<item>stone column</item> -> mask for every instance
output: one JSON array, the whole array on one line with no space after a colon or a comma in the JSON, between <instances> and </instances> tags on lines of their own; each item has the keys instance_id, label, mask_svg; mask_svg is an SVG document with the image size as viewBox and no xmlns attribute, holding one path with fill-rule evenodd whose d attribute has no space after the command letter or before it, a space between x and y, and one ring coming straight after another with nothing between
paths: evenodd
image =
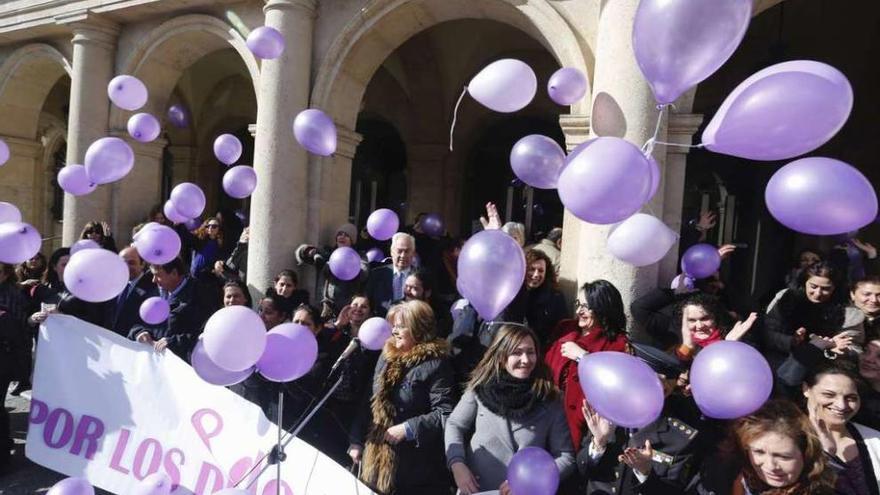
<instances>
[{"instance_id":1,"label":"stone column","mask_svg":"<svg viewBox=\"0 0 880 495\"><path fill-rule=\"evenodd\" d=\"M444 167L447 155L449 154L448 143L418 143L407 146L407 212L413 217L420 212L435 212L441 214L447 226L449 226L449 209L444 199Z\"/></svg>"},{"instance_id":2,"label":"stone column","mask_svg":"<svg viewBox=\"0 0 880 495\"><path fill-rule=\"evenodd\" d=\"M268 0L264 8L266 25L275 28L285 36L286 44L283 54L275 60L262 60L257 114L254 163L258 177L258 185L252 197L251 210L251 243L249 247L248 280L252 293L257 294L267 287L277 272L293 265L293 253L296 246L307 239L308 154L291 136L291 125L296 115L309 105L311 62L314 21L316 14L316 0Z\"/></svg>"},{"instance_id":3,"label":"stone column","mask_svg":"<svg viewBox=\"0 0 880 495\"><path fill-rule=\"evenodd\" d=\"M195 166L195 161L197 153L197 148L190 146L180 145L174 146L169 146L169 152L172 157L172 186L184 182L192 182L193 171ZM161 198L164 200L168 198Z\"/></svg>"},{"instance_id":4,"label":"stone column","mask_svg":"<svg viewBox=\"0 0 880 495\"><path fill-rule=\"evenodd\" d=\"M308 232L304 241L313 244L333 243L335 237L336 229L342 224L349 221L349 204L351 185L351 166L357 148L363 137L358 133L346 127L337 125L337 150L332 157L311 157L309 167L309 185L308 208L309 215Z\"/></svg>"},{"instance_id":5,"label":"stone column","mask_svg":"<svg viewBox=\"0 0 880 495\"><path fill-rule=\"evenodd\" d=\"M576 295L578 284L578 263L580 239L579 233L582 225L586 225L573 215L569 210L565 209L563 216L563 238L561 256L561 264L559 278L560 288L568 301L572 303ZM590 115L560 115L560 126L564 134L567 154L590 137Z\"/></svg>"},{"instance_id":6,"label":"stone column","mask_svg":"<svg viewBox=\"0 0 880 495\"><path fill-rule=\"evenodd\" d=\"M639 0L615 0L605 3L599 14L596 47L596 57L592 95L593 106L590 121L592 135L622 137L639 147L652 136L658 115L654 98L635 61L631 42L633 21ZM611 281L621 291L626 309L634 298L657 285L658 265L637 268L617 260L605 248L606 237L611 226L590 224L579 220L567 212L564 224L562 279L567 281L570 290L572 280L576 280L576 286L599 278Z\"/></svg>"},{"instance_id":7,"label":"stone column","mask_svg":"<svg viewBox=\"0 0 880 495\"><path fill-rule=\"evenodd\" d=\"M0 175L0 198L17 206L22 213L22 221L32 224L45 238L52 232L44 232L45 228L43 220L42 189L44 185L39 181L46 175L41 173L43 152L42 144L34 140L8 136L0 136L9 147L10 155L9 160L3 166L3 171Z\"/></svg>"},{"instance_id":8,"label":"stone column","mask_svg":"<svg viewBox=\"0 0 880 495\"><path fill-rule=\"evenodd\" d=\"M62 19L57 19L57 23L70 25L73 32L73 51L67 146L67 163L83 163L85 152L92 142L107 135L109 111L109 100L107 96L107 86L114 73L114 57L119 29L118 25L85 12L78 12ZM68 246L77 239L84 224L91 220L110 220L111 206L111 187L101 186L89 195L76 197L66 194L64 204L63 244Z\"/></svg>"},{"instance_id":9,"label":"stone column","mask_svg":"<svg viewBox=\"0 0 880 495\"><path fill-rule=\"evenodd\" d=\"M135 165L131 172L119 182L113 184L113 227L115 240L120 248L131 241L131 232L133 227L145 221L151 207L160 202L163 150L167 144L166 140L160 138L150 143L142 143L131 138L126 131L114 131L112 135L123 138L132 148L135 154Z\"/></svg>"}]
</instances>

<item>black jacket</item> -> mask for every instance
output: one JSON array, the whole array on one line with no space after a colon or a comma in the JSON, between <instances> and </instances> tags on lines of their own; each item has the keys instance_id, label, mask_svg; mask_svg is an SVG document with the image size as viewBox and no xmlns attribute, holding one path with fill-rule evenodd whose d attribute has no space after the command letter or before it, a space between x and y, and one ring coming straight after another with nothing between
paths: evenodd
<instances>
[{"instance_id":1,"label":"black jacket","mask_svg":"<svg viewBox=\"0 0 880 495\"><path fill-rule=\"evenodd\" d=\"M844 321L845 313L845 306L832 301L819 304L808 301L805 296L796 291L789 289L780 298L767 314L761 333L765 356L774 371L787 358L792 349L793 337L796 331L801 327L806 328L807 334L815 334L826 336L832 336L840 331Z\"/></svg>"},{"instance_id":2,"label":"black jacket","mask_svg":"<svg viewBox=\"0 0 880 495\"><path fill-rule=\"evenodd\" d=\"M547 349L549 336L552 331L560 321L569 317L564 297L558 290L546 286L527 291L528 300L526 312L526 319L529 325L535 332L541 340L540 344L542 349Z\"/></svg>"},{"instance_id":3,"label":"black jacket","mask_svg":"<svg viewBox=\"0 0 880 495\"><path fill-rule=\"evenodd\" d=\"M144 331L148 332L154 340L167 339L169 349L187 362L190 353L206 321L210 315L204 302L200 300L198 283L190 277L186 277L183 282L185 286L174 296L169 300L170 310L169 318L164 322L157 325L135 324L129 333L129 338L135 340L140 333Z\"/></svg>"},{"instance_id":4,"label":"black jacket","mask_svg":"<svg viewBox=\"0 0 880 495\"><path fill-rule=\"evenodd\" d=\"M145 273L138 279L136 284L122 301L115 299L111 300L108 305L108 328L123 336L127 336L131 330L136 325L145 325L140 316L140 307L145 300L158 295L158 289L152 281L152 278L149 273ZM124 290L128 290L127 286Z\"/></svg>"}]
</instances>

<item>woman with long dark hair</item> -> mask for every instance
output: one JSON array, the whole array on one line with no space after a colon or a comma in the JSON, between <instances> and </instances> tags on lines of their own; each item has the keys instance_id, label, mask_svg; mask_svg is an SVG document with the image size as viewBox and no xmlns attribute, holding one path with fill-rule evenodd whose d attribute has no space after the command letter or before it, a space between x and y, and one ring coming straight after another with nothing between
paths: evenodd
<instances>
[{"instance_id":1,"label":"woman with long dark hair","mask_svg":"<svg viewBox=\"0 0 880 495\"><path fill-rule=\"evenodd\" d=\"M549 343L550 333L568 314L564 297L557 287L556 275L552 261L544 252L532 249L526 252L526 274L525 283L527 298L526 319L529 325L535 332L540 339L539 343L544 349Z\"/></svg>"},{"instance_id":2,"label":"woman with long dark hair","mask_svg":"<svg viewBox=\"0 0 880 495\"><path fill-rule=\"evenodd\" d=\"M452 413L446 425L445 438L447 462L453 474L460 493L467 495L487 490L506 490L506 467L518 449L533 446L547 450L555 459L562 479L574 470L574 453L564 412L549 369L539 357L537 335L526 326L506 324L500 327L486 353L474 371L462 398Z\"/></svg>"}]
</instances>

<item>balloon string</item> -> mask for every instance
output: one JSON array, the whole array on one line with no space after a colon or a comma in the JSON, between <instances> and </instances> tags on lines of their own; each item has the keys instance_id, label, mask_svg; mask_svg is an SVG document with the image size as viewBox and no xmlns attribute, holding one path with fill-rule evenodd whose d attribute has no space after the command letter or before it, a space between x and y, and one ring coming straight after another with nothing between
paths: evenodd
<instances>
[{"instance_id":1,"label":"balloon string","mask_svg":"<svg viewBox=\"0 0 880 495\"><path fill-rule=\"evenodd\" d=\"M658 116L656 122L654 131L652 137L647 140L643 146L642 149L646 156L649 157L652 155L661 128L662 120L664 113L669 105L667 104L661 104L657 106L658 111L659 109Z\"/></svg>"},{"instance_id":2,"label":"balloon string","mask_svg":"<svg viewBox=\"0 0 880 495\"><path fill-rule=\"evenodd\" d=\"M706 144L702 143L690 145L678 143L666 142L662 141L650 140L652 144L656 144L676 147L687 148L704 148Z\"/></svg>"},{"instance_id":3,"label":"balloon string","mask_svg":"<svg viewBox=\"0 0 880 495\"><path fill-rule=\"evenodd\" d=\"M454 130L457 120L457 114L461 103L464 97L467 92L467 86L464 86L463 90L455 106L454 110L452 123L450 128L449 139L449 150L453 152L453 138Z\"/></svg>"}]
</instances>

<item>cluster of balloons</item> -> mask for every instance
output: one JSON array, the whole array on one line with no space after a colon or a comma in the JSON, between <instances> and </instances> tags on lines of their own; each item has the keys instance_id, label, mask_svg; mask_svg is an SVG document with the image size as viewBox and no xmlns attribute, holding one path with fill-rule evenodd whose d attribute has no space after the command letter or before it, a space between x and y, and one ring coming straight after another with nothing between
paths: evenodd
<instances>
[{"instance_id":1,"label":"cluster of balloons","mask_svg":"<svg viewBox=\"0 0 880 495\"><path fill-rule=\"evenodd\" d=\"M204 210L206 205L206 198L204 193L198 185L187 182L176 185L171 191L170 198L163 204L163 213L168 220L176 224L185 224L200 217Z\"/></svg>"},{"instance_id":2,"label":"cluster of balloons","mask_svg":"<svg viewBox=\"0 0 880 495\"><path fill-rule=\"evenodd\" d=\"M222 180L222 186L225 192L230 196L237 199L242 199L250 196L257 187L257 175L254 168L246 165L233 166L241 157L243 150L242 142L236 136L227 133L219 136L214 140L213 151L216 158L227 166L231 166L224 174ZM257 29L250 34L256 33Z\"/></svg>"}]
</instances>

